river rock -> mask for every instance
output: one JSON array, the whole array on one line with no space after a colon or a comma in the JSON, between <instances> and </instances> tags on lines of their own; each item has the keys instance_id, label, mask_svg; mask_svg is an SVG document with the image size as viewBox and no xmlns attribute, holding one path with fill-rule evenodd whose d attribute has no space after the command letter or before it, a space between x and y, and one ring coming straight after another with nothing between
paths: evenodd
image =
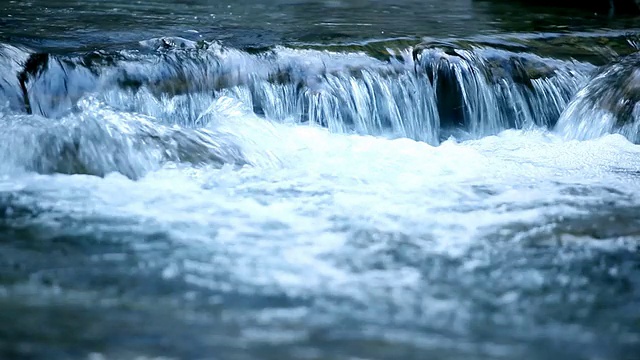
<instances>
[{"instance_id":1,"label":"river rock","mask_svg":"<svg viewBox=\"0 0 640 360\"><path fill-rule=\"evenodd\" d=\"M622 126L634 121L640 120L637 116L640 103L640 51L602 68L590 82L585 89L586 93L588 94L587 99L595 104L600 108L609 112L615 116L617 125Z\"/></svg>"},{"instance_id":2,"label":"river rock","mask_svg":"<svg viewBox=\"0 0 640 360\"><path fill-rule=\"evenodd\" d=\"M194 49L201 48L201 44L195 41L190 40L179 37L161 37L157 38L154 38L138 42L140 46L146 49L156 50L179 49Z\"/></svg>"},{"instance_id":3,"label":"river rock","mask_svg":"<svg viewBox=\"0 0 640 360\"><path fill-rule=\"evenodd\" d=\"M578 93L562 114L558 123L557 131L568 138L583 140L595 138L610 133L621 133L633 142L640 143L640 51L602 67Z\"/></svg>"}]
</instances>

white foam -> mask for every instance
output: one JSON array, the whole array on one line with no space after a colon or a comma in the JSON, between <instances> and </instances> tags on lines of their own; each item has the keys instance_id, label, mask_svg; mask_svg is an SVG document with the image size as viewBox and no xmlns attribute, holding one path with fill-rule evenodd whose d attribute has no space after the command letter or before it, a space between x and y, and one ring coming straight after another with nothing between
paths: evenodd
<instances>
[{"instance_id":1,"label":"white foam","mask_svg":"<svg viewBox=\"0 0 640 360\"><path fill-rule=\"evenodd\" d=\"M115 174L106 177L26 175L2 179L1 188L20 188L43 194L37 202L74 216L135 219L136 229L151 228L169 233L172 241L207 255L207 259L196 261L183 253L176 255L176 263L189 263L191 267L172 267L169 271L173 277L185 272L197 285L222 288L221 276L228 279L227 286L283 290L291 294L330 293L357 298L382 286L400 289L412 286L421 276L414 270L402 267L368 271L351 269L335 259L347 257L356 264L368 261L374 246L392 246L386 243L405 235L422 253L461 257L480 242L487 229L503 229L514 223L542 224L549 219L589 213L590 207L608 200L597 194L578 197L563 193L569 186L605 186L614 188L627 197L638 200L635 173L640 170L640 148L616 134L589 141L565 141L553 134L542 131L506 131L496 136L464 142L451 139L437 147L407 139L391 140L372 136L338 135L318 127L274 124L249 116L240 115L216 126L218 131L228 131L245 140L244 147L257 165L234 169L194 168L170 165L135 182ZM371 237L369 245L354 246L354 236L360 232Z\"/></svg>"}]
</instances>

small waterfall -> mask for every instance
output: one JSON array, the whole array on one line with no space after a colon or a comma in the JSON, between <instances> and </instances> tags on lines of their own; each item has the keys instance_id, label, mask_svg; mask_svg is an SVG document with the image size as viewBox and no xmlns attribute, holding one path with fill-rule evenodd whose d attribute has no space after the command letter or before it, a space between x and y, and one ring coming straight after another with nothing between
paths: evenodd
<instances>
[{"instance_id":1,"label":"small waterfall","mask_svg":"<svg viewBox=\"0 0 640 360\"><path fill-rule=\"evenodd\" d=\"M217 118L216 112L208 111L216 99L225 95L239 100L259 116L275 121L323 126L334 132L406 137L436 145L454 130L475 138L493 134L509 128L553 127L569 101L596 67L586 63L549 59L526 53L518 53L486 47L461 47L422 45L400 51L386 49L386 57L377 52L375 58L364 51L339 52L324 50L302 50L283 47L251 52L225 47L219 44L155 40L142 43L141 49L110 53L96 52L82 56L64 57L47 54L34 54L15 63L24 66L14 79L5 76L1 94L15 104L21 98L24 103L24 111L49 118L61 118L78 111L77 102L84 98L93 96L116 110L151 116L162 124L201 128Z\"/></svg>"},{"instance_id":2,"label":"small waterfall","mask_svg":"<svg viewBox=\"0 0 640 360\"><path fill-rule=\"evenodd\" d=\"M264 81L253 83L252 96L254 105L268 118L281 121L291 120L302 123L306 122L327 127L334 132L348 132L353 131L360 134L371 134L378 135L388 133L398 137L405 137L437 144L439 124L433 88L425 75L407 69L398 73L384 72L363 68L354 73L350 72L342 72L325 74L309 84L273 84Z\"/></svg>"},{"instance_id":3,"label":"small waterfall","mask_svg":"<svg viewBox=\"0 0 640 360\"><path fill-rule=\"evenodd\" d=\"M423 50L420 54L420 64L430 74L436 89L436 100L439 105L443 125L463 127L474 136L491 135L508 128L530 128L534 126L548 127L554 125L560 114L575 92L586 79L593 67L586 64L545 59L529 54L519 54L487 48L476 48L469 50L454 49L449 51L439 48Z\"/></svg>"},{"instance_id":4,"label":"small waterfall","mask_svg":"<svg viewBox=\"0 0 640 360\"><path fill-rule=\"evenodd\" d=\"M602 68L577 94L561 115L557 125L556 130L566 138L583 140L596 138L609 133L620 133L633 142L640 143L640 53L636 53Z\"/></svg>"}]
</instances>

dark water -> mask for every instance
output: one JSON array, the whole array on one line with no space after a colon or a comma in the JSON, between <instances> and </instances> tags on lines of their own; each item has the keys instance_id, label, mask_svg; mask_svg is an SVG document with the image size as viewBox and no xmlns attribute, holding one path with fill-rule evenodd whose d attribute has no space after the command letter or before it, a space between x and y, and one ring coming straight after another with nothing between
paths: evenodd
<instances>
[{"instance_id":1,"label":"dark water","mask_svg":"<svg viewBox=\"0 0 640 360\"><path fill-rule=\"evenodd\" d=\"M502 1L235 1L4 1L0 9L0 359L637 359L640 348L640 71L640 17Z\"/></svg>"},{"instance_id":2,"label":"dark water","mask_svg":"<svg viewBox=\"0 0 640 360\"><path fill-rule=\"evenodd\" d=\"M412 39L426 37L472 37L517 32L545 32L596 31L606 29L633 31L637 24L637 17L609 17L575 9L526 8L509 2L456 0L448 1L445 7L441 1L410 1L392 2L384 0L372 1L309 1L277 0L265 2L251 0L231 1L99 1L54 1L4 1L1 6L0 35L9 41L54 51L94 50L114 46L124 46L144 39L162 36L180 36L195 40L202 38L209 40L219 39L235 47L280 45L294 43L347 43L397 38Z\"/></svg>"}]
</instances>

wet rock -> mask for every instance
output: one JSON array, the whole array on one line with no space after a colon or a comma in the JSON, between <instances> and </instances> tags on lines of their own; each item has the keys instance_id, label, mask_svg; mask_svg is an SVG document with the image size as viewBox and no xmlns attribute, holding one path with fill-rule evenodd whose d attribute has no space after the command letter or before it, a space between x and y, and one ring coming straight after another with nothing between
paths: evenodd
<instances>
[{"instance_id":1,"label":"wet rock","mask_svg":"<svg viewBox=\"0 0 640 360\"><path fill-rule=\"evenodd\" d=\"M463 41L449 41L434 39L427 39L422 42L418 44L413 47L412 54L414 61L418 61L419 58L422 53L429 50L436 50L440 51L445 54L450 56L459 57L460 55L459 50L470 50L474 47L470 43Z\"/></svg>"},{"instance_id":2,"label":"wet rock","mask_svg":"<svg viewBox=\"0 0 640 360\"><path fill-rule=\"evenodd\" d=\"M421 54L427 51L433 54L439 54L444 63L452 60L457 61L473 62L476 67L487 75L488 80L495 82L505 79L523 84L530 84L531 80L542 78L548 78L554 76L556 67L547 63L541 59L525 54L496 50L492 55L490 49L485 47L474 45L468 42L451 42L431 41L417 45L412 51L414 60L420 62ZM475 61L469 56L474 56L483 50L487 50Z\"/></svg>"},{"instance_id":3,"label":"wet rock","mask_svg":"<svg viewBox=\"0 0 640 360\"><path fill-rule=\"evenodd\" d=\"M195 49L202 48L204 43L199 43L195 41L190 40L179 37L160 37L139 42L140 46L146 49L156 50L181 49Z\"/></svg>"},{"instance_id":4,"label":"wet rock","mask_svg":"<svg viewBox=\"0 0 640 360\"><path fill-rule=\"evenodd\" d=\"M558 123L557 130L566 137L584 140L601 136L608 133L620 133L624 135L631 141L640 143L640 52L620 59L602 67L576 96L563 113Z\"/></svg>"},{"instance_id":5,"label":"wet rock","mask_svg":"<svg viewBox=\"0 0 640 360\"><path fill-rule=\"evenodd\" d=\"M527 40L526 43L530 51L543 55L566 59L575 59L581 61L586 61L599 66L605 65L621 56L633 54L636 50L633 45L634 41L637 41L637 34L624 34L626 35L606 36L581 36L563 35L546 38L532 39Z\"/></svg>"},{"instance_id":6,"label":"wet rock","mask_svg":"<svg viewBox=\"0 0 640 360\"><path fill-rule=\"evenodd\" d=\"M542 61L516 55L507 57L492 57L486 59L486 69L488 77L495 83L503 79L507 79L523 85L531 86L531 81L537 79L554 77L557 68Z\"/></svg>"},{"instance_id":7,"label":"wet rock","mask_svg":"<svg viewBox=\"0 0 640 360\"><path fill-rule=\"evenodd\" d=\"M640 52L633 55L628 56L601 69L587 86L588 99L615 116L617 125L623 125L638 120L634 113L640 102Z\"/></svg>"}]
</instances>

